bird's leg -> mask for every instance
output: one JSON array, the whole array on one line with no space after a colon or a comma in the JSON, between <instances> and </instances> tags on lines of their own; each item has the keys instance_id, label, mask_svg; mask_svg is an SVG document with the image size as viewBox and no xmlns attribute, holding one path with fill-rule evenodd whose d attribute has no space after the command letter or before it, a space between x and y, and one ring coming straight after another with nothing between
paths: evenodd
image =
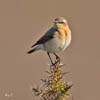
<instances>
[{"instance_id":1,"label":"bird's leg","mask_svg":"<svg viewBox=\"0 0 100 100\"><path fill-rule=\"evenodd\" d=\"M48 51L47 53L48 55L52 65L54 65L54 64Z\"/></svg>"},{"instance_id":2,"label":"bird's leg","mask_svg":"<svg viewBox=\"0 0 100 100\"><path fill-rule=\"evenodd\" d=\"M60 64L60 58L56 53L52 53L56 56L56 60L57 60L55 63L59 62Z\"/></svg>"}]
</instances>

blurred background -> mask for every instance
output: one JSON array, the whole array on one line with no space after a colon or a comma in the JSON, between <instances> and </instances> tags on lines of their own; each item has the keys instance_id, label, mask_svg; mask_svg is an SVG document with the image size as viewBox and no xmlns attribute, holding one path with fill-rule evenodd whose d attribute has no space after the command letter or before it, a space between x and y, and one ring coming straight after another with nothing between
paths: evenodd
<instances>
[{"instance_id":1,"label":"blurred background","mask_svg":"<svg viewBox=\"0 0 100 100\"><path fill-rule=\"evenodd\" d=\"M72 80L74 85L72 91L74 98L74 100L99 100L100 98L100 77L99 79L100 73L100 10L100 4L99 0L0 0L0 100L39 100L39 98L35 97L34 96L32 90L31 92L31 88L35 86L39 86L40 83L41 85L40 79L46 76L46 73L43 72L48 69L48 64L50 64L48 57L45 52L41 51L35 53L29 56L26 52L30 49L30 46L35 42L53 25L53 21L56 17L60 17L61 16L67 19L71 30L72 32L72 42L69 48L64 52L59 53L60 57L61 57L62 63L67 64L63 67L65 71L70 71L68 72L72 73L65 77L71 80Z\"/></svg>"}]
</instances>

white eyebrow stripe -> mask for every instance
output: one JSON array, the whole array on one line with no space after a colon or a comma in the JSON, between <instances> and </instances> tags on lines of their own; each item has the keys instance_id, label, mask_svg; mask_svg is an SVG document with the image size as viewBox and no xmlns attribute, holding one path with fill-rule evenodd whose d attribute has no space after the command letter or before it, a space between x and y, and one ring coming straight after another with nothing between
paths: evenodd
<instances>
[{"instance_id":1,"label":"white eyebrow stripe","mask_svg":"<svg viewBox=\"0 0 100 100\"><path fill-rule=\"evenodd\" d=\"M64 20L62 21L65 23L68 21Z\"/></svg>"}]
</instances>

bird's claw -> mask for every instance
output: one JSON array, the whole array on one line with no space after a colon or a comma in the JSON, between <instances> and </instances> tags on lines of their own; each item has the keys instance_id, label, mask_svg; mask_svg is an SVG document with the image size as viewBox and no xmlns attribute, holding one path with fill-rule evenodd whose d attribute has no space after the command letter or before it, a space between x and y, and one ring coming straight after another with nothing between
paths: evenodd
<instances>
[{"instance_id":1,"label":"bird's claw","mask_svg":"<svg viewBox=\"0 0 100 100\"><path fill-rule=\"evenodd\" d=\"M54 62L53 65L54 67L58 62L60 65L60 58L58 58L60 57L56 58L55 64Z\"/></svg>"},{"instance_id":2,"label":"bird's claw","mask_svg":"<svg viewBox=\"0 0 100 100\"><path fill-rule=\"evenodd\" d=\"M57 55L55 63L59 63L58 62L60 63L60 59Z\"/></svg>"}]
</instances>

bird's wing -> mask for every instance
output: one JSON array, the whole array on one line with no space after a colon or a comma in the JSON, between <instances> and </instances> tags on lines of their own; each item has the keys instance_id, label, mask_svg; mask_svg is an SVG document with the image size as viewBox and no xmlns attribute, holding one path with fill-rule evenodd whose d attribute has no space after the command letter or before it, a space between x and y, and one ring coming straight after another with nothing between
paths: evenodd
<instances>
[{"instance_id":1,"label":"bird's wing","mask_svg":"<svg viewBox=\"0 0 100 100\"><path fill-rule=\"evenodd\" d=\"M52 39L56 30L57 29L52 28L47 32L45 32L47 33L43 36L33 45L31 46L33 47L39 44L43 44L48 41Z\"/></svg>"}]
</instances>

